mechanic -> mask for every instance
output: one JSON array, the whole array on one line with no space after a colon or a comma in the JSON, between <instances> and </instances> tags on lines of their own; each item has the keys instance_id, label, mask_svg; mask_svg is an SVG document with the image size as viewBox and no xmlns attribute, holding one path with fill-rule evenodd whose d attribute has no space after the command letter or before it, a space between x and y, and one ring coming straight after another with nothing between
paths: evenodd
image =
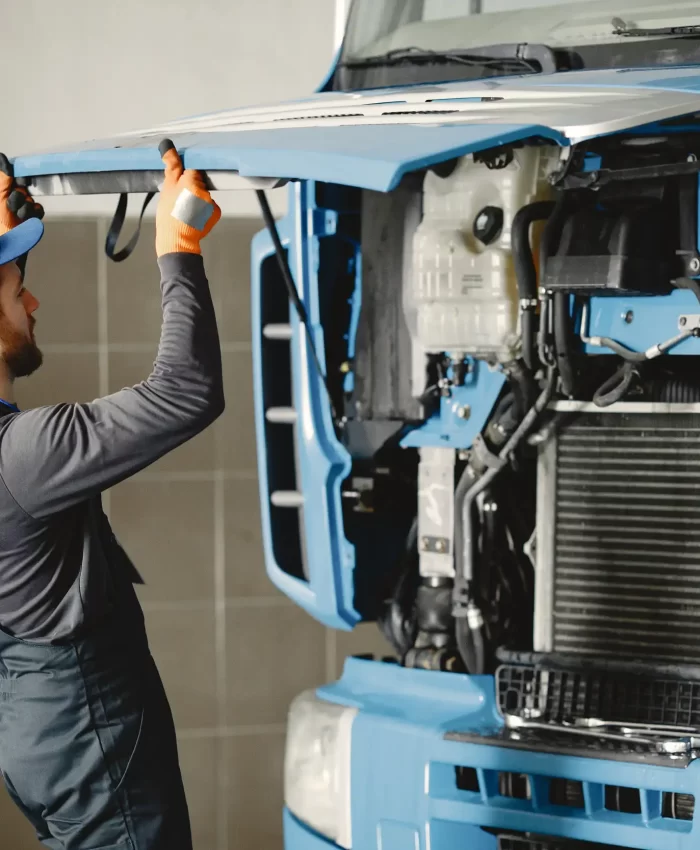
<instances>
[{"instance_id":1,"label":"mechanic","mask_svg":"<svg viewBox=\"0 0 700 850\"><path fill-rule=\"evenodd\" d=\"M171 711L147 642L142 612L133 587L141 579L114 536L101 506L101 494L207 428L224 410L220 349L216 320L199 244L222 216L197 172L185 171L172 142L165 140L159 148L166 168L156 219L156 250L161 276L163 321L158 355L151 375L142 383L87 404L60 404L20 412L14 402L14 380L32 373L43 362L33 334L38 301L23 287L23 260L44 234L40 206L14 180L7 158L0 159L0 300L0 770L11 796L33 825L42 844L55 850L192 850L192 840Z\"/></svg>"}]
</instances>

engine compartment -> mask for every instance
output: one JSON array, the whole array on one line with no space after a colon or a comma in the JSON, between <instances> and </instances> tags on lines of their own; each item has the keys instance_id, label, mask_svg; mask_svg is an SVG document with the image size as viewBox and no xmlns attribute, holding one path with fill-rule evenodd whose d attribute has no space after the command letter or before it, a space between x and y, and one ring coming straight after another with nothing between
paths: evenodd
<instances>
[{"instance_id":1,"label":"engine compartment","mask_svg":"<svg viewBox=\"0 0 700 850\"><path fill-rule=\"evenodd\" d=\"M341 327L333 310L322 311L330 391L336 400L336 433L352 458L352 469L342 486L345 535L356 548L356 598L364 619L376 619L404 666L447 671L497 674L512 667L536 670L540 685L547 670L608 671L610 663L627 675L687 682L700 680L700 629L695 624L700 577L700 549L696 549L694 448L700 419L700 255L698 251L698 143L691 121L678 121L560 149L539 138L471 155L407 176L395 191L384 194L319 185L316 193L345 195L343 219L361 254L361 286L348 279L343 298L356 320ZM343 338L343 356L330 351Z\"/></svg>"},{"instance_id":2,"label":"engine compartment","mask_svg":"<svg viewBox=\"0 0 700 850\"><path fill-rule=\"evenodd\" d=\"M606 840L613 823L631 828L614 839L626 846L663 847L667 833L693 832L700 732L700 666L697 662L694 446L698 427L698 166L692 117L561 148L535 136L405 175L394 190L377 192L306 180L291 189L292 208L286 227L290 284L268 241L256 246L253 309L261 350L254 347L263 521L267 570L273 581L318 620L334 628L351 628L359 620L376 621L394 650L383 664L349 658L342 679L321 691L332 702L359 706L366 738L398 756L406 747L404 718L415 708L412 736L430 741L431 781L420 793L457 807L451 815L496 836L503 846L575 846L540 834ZM398 787L399 777L368 756L360 760L378 787ZM308 314L304 319L288 292L295 283ZM423 772L427 749L416 758Z\"/></svg>"},{"instance_id":3,"label":"engine compartment","mask_svg":"<svg viewBox=\"0 0 700 850\"><path fill-rule=\"evenodd\" d=\"M263 244L259 287L254 287L254 323L260 327L258 426L262 455L263 532L272 542L267 571L280 587L328 624L376 621L393 648L393 661L408 669L492 675L501 723L498 729L459 730L458 741L675 767L689 765L700 749L700 630L696 625L700 576L695 449L700 431L700 277L697 139L692 117L595 139L564 149L536 136L408 174L392 192L376 192L317 182L298 185L296 222L304 252L289 254L310 318L308 326L290 305L279 261ZM314 344L320 361L303 349Z\"/></svg>"}]
</instances>

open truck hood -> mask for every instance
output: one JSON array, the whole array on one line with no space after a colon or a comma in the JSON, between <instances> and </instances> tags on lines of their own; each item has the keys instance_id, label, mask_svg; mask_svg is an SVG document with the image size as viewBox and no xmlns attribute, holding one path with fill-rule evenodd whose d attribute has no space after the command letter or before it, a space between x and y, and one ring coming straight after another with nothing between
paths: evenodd
<instances>
[{"instance_id":1,"label":"open truck hood","mask_svg":"<svg viewBox=\"0 0 700 850\"><path fill-rule=\"evenodd\" d=\"M405 87L355 93L322 93L294 102L237 109L176 121L157 127L14 159L16 176L26 178L36 195L142 192L156 189L162 178L162 167L157 148L161 138L170 137L183 155L185 167L204 171L213 189L269 188L288 180L311 179L380 191L392 190L406 173L458 156L531 137L542 137L564 146L595 137L700 112L700 67L659 69L573 72L550 75L499 78L479 81Z\"/></svg>"}]
</instances>

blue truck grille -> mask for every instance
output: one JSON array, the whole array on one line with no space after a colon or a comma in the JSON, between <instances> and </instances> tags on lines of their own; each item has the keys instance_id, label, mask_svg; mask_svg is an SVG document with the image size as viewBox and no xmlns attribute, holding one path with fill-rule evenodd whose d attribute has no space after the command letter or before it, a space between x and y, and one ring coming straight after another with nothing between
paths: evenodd
<instances>
[{"instance_id":1,"label":"blue truck grille","mask_svg":"<svg viewBox=\"0 0 700 850\"><path fill-rule=\"evenodd\" d=\"M498 850L615 850L614 846L601 844L560 839L555 839L510 835L499 837Z\"/></svg>"},{"instance_id":2,"label":"blue truck grille","mask_svg":"<svg viewBox=\"0 0 700 850\"><path fill-rule=\"evenodd\" d=\"M586 796L583 782L562 777L532 777L527 774L502 771L495 776L487 774L481 776L475 768L457 766L455 774L457 790L480 794L482 781L493 782L493 787L499 798L532 802L534 783L539 783L540 805L585 811L586 806ZM604 811L630 815L642 815L642 795L640 789L615 785L604 785L601 800ZM677 821L693 821L696 800L692 794L673 792L662 792L660 804L661 817Z\"/></svg>"},{"instance_id":3,"label":"blue truck grille","mask_svg":"<svg viewBox=\"0 0 700 850\"><path fill-rule=\"evenodd\" d=\"M682 771L670 770L661 781L668 782L667 790L649 789L636 784L637 778L644 779L644 772L627 764L624 771L629 784L613 784L606 776L611 776L610 764L596 768L589 759L580 759L591 779L558 775L552 761L553 775L547 775L526 769L507 770L432 763L430 779L440 798L451 798L472 805L476 822L491 826L488 816L483 819L476 814L476 809L483 806L504 816L507 811L516 823L542 821L544 827L556 825L558 832L563 823L577 824L577 832L589 821L604 831L606 823L612 834L615 825L621 825L649 836L657 831L655 846L673 833L675 840L694 831L695 795L686 790L672 789L677 776L683 782ZM537 837L547 848L570 847L560 839ZM504 763L514 757L515 753L501 750L500 762ZM609 845L572 843L572 847L605 847ZM445 784L450 769L452 773L452 795ZM529 836L518 836L518 840L531 840ZM601 775L601 779L594 778L597 770ZM678 843L660 846L682 846ZM540 828L539 835L546 831Z\"/></svg>"},{"instance_id":4,"label":"blue truck grille","mask_svg":"<svg viewBox=\"0 0 700 850\"><path fill-rule=\"evenodd\" d=\"M269 233L263 231L254 238L251 285L254 398L261 510L261 523L266 570L271 581L293 601L326 626L339 629L352 628L361 618L355 607L355 550L345 535L341 487L351 468L351 457L338 439L322 377L311 356L311 340L324 368L325 342L319 316L317 267L319 240L335 230L338 216L313 206L313 186L303 183L290 186L290 214L279 224L280 239L288 254L290 270L309 319L308 334L293 308Z\"/></svg>"},{"instance_id":5,"label":"blue truck grille","mask_svg":"<svg viewBox=\"0 0 700 850\"><path fill-rule=\"evenodd\" d=\"M437 848L497 846L496 836L541 843L543 850L564 847L625 847L640 850L690 850L698 847L699 823L694 801L700 793L700 759L682 763L663 755L657 764L645 756L633 761L611 753L587 755L557 744L549 749L546 739L525 750L517 740L496 740L496 693L493 678L411 670L394 665L350 659L340 681L319 691L321 698L360 707L353 726L354 787L363 790L361 816L353 816L354 844L359 847L376 846L376 823L386 817L387 804L395 805L390 815L416 825L429 824L430 846Z\"/></svg>"},{"instance_id":6,"label":"blue truck grille","mask_svg":"<svg viewBox=\"0 0 700 850\"><path fill-rule=\"evenodd\" d=\"M265 440L271 540L275 561L284 572L296 578L307 578L303 548L302 521L303 500L299 492L295 434L296 414L293 405L291 341L292 328L289 322L289 300L275 258L271 257L264 262L261 278L262 339L261 343L262 397L265 419Z\"/></svg>"}]
</instances>

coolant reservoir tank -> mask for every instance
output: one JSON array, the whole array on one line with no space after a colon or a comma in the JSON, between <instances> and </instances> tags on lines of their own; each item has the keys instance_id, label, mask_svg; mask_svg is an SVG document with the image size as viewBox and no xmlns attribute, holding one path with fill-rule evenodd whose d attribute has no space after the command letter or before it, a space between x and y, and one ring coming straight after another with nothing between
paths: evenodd
<instances>
[{"instance_id":1,"label":"coolant reservoir tank","mask_svg":"<svg viewBox=\"0 0 700 850\"><path fill-rule=\"evenodd\" d=\"M452 173L444 178L428 171L424 181L423 218L413 237L412 269L404 284L404 307L414 346L413 362L417 365L428 353L452 352L507 361L517 355L519 340L517 287L511 250L511 230L514 217L521 207L535 201L549 199L553 193L546 177L558 167L558 148L533 146L515 150L494 167L478 162L470 155L461 159Z\"/></svg>"}]
</instances>

